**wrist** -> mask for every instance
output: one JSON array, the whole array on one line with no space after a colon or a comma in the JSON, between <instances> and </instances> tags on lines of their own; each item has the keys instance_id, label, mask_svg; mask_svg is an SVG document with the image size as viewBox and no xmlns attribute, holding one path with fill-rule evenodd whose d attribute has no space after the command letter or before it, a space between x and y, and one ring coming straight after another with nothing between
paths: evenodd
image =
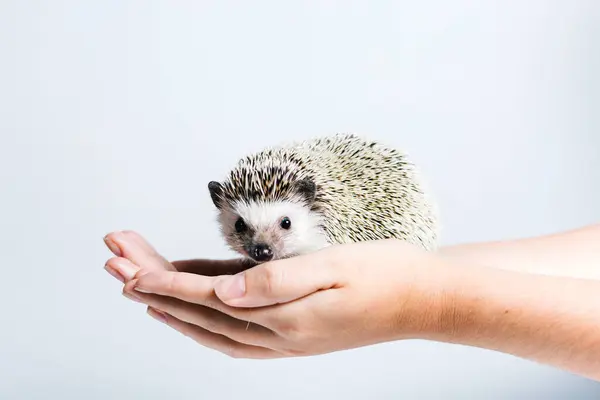
<instances>
[{"instance_id":1,"label":"wrist","mask_svg":"<svg viewBox=\"0 0 600 400\"><path fill-rule=\"evenodd\" d=\"M498 269L471 265L463 261L450 259L445 257L440 259L434 268L427 269L421 276L424 281L422 285L429 298L427 312L423 313L424 319L418 338L428 340L469 345L479 345L477 338L483 336L490 340L494 340L495 335L493 331L502 326L501 321L507 304L502 300L514 296L514 273Z\"/></svg>"},{"instance_id":2,"label":"wrist","mask_svg":"<svg viewBox=\"0 0 600 400\"><path fill-rule=\"evenodd\" d=\"M491 328L492 319L503 312L503 304L498 300L508 293L498 286L510 287L511 273L497 269L470 265L464 262L432 254L430 261L416 270L411 299L403 305L405 320L400 322L398 332L403 332L405 338L432 340L442 342L466 344L484 331ZM406 320L414 321L407 325Z\"/></svg>"},{"instance_id":3,"label":"wrist","mask_svg":"<svg viewBox=\"0 0 600 400\"><path fill-rule=\"evenodd\" d=\"M408 280L405 275L400 282L400 288L397 292L393 340L412 339L420 339L440 341L451 341L456 331L456 325L461 318L458 314L457 304L459 300L460 290L457 278L457 267L448 260L436 255L428 255L429 259L425 261L421 260L415 264Z\"/></svg>"}]
</instances>

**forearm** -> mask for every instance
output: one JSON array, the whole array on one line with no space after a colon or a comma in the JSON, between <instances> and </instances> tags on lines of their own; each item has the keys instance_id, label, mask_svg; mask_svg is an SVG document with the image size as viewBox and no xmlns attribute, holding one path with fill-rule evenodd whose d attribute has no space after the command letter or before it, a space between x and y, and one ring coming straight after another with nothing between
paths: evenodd
<instances>
[{"instance_id":1,"label":"forearm","mask_svg":"<svg viewBox=\"0 0 600 400\"><path fill-rule=\"evenodd\" d=\"M470 263L509 270L557 276L565 276L590 279L600 279L600 224L564 232L537 237L503 241L459 245L444 247L439 250L439 254L456 261Z\"/></svg>"},{"instance_id":2,"label":"forearm","mask_svg":"<svg viewBox=\"0 0 600 400\"><path fill-rule=\"evenodd\" d=\"M445 281L437 317L439 331L430 332L428 339L467 345L494 350L564 369L600 381L600 282L593 280L562 278L509 271L490 268L459 266L452 271L448 270L440 279Z\"/></svg>"}]
</instances>

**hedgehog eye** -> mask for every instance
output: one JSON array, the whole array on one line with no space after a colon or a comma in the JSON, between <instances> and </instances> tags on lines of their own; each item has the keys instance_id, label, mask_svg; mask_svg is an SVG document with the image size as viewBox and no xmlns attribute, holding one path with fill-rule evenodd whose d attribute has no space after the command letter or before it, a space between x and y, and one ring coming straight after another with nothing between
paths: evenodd
<instances>
[{"instance_id":1,"label":"hedgehog eye","mask_svg":"<svg viewBox=\"0 0 600 400\"><path fill-rule=\"evenodd\" d=\"M288 217L284 217L281 222L280 224L281 228L282 228L287 230L291 228L291 222L289 218Z\"/></svg>"},{"instance_id":2,"label":"hedgehog eye","mask_svg":"<svg viewBox=\"0 0 600 400\"><path fill-rule=\"evenodd\" d=\"M235 228L238 233L241 233L245 231L246 229L246 225L243 219L240 216L236 222L235 224Z\"/></svg>"}]
</instances>

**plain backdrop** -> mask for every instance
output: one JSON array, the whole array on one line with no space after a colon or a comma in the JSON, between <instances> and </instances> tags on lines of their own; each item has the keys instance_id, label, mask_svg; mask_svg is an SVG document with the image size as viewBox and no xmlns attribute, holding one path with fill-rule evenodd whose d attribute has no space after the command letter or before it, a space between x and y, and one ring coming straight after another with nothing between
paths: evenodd
<instances>
[{"instance_id":1,"label":"plain backdrop","mask_svg":"<svg viewBox=\"0 0 600 400\"><path fill-rule=\"evenodd\" d=\"M474 399L591 399L600 397L600 385L555 369L486 350L421 341L394 343L310 358L269 361L234 360L200 346L146 316L144 307L121 297L121 285L102 269L109 256L101 237L116 229L139 230L169 259L231 256L218 234L206 185L209 180L220 179L240 156L268 145L337 132L356 132L408 151L421 167L439 201L444 227L443 244L513 238L555 232L600 221L600 2L594 1L286 1L50 1L4 0L0 2L0 127L1 231L0 399Z\"/></svg>"}]
</instances>

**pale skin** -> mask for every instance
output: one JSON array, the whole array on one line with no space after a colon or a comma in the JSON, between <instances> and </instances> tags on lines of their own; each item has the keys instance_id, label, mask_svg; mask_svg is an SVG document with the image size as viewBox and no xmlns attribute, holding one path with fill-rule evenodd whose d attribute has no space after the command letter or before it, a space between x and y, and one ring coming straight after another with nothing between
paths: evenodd
<instances>
[{"instance_id":1,"label":"pale skin","mask_svg":"<svg viewBox=\"0 0 600 400\"><path fill-rule=\"evenodd\" d=\"M169 263L136 232L115 232L104 240L116 256L106 263L106 270L124 283L123 295L146 305L150 315L201 344L236 358L273 358L315 355L391 341L409 339L424 339L486 348L549 365L600 381L600 279L600 224L563 233L528 239L447 247L435 253L428 253L401 242L390 240L331 247L308 255L268 263L249 269L237 260L192 260Z\"/></svg>"}]
</instances>

